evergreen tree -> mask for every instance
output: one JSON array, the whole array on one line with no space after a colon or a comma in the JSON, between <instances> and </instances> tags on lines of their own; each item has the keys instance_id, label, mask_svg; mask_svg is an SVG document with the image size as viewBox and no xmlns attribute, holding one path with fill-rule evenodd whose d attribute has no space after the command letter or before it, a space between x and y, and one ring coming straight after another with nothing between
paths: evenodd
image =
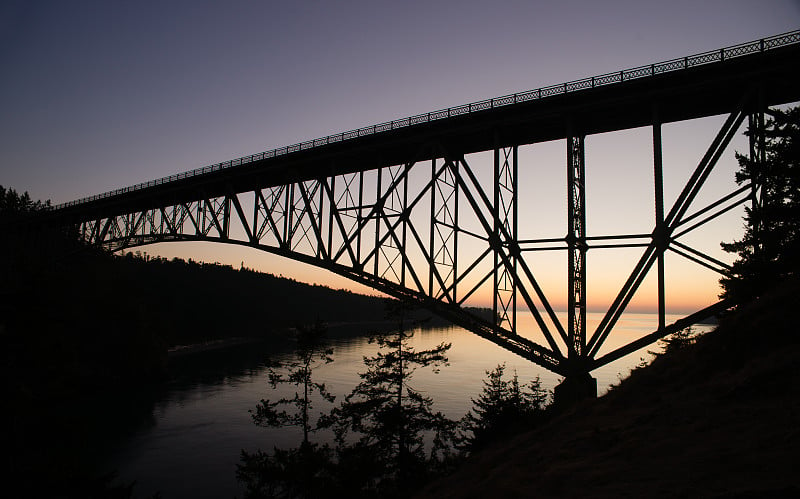
<instances>
[{"instance_id":1,"label":"evergreen tree","mask_svg":"<svg viewBox=\"0 0 800 499\"><path fill-rule=\"evenodd\" d=\"M49 208L51 205L50 200L43 201L39 200L34 201L26 190L22 195L12 188L6 188L0 184L0 221L10 219L20 214L34 212Z\"/></svg>"},{"instance_id":2,"label":"evergreen tree","mask_svg":"<svg viewBox=\"0 0 800 499\"><path fill-rule=\"evenodd\" d=\"M260 450L255 453L241 452L241 463L237 467L237 477L245 486L247 498L276 497L313 497L318 495L330 480L330 469L332 465L332 451L329 446L312 443L308 437L318 429L310 417L315 393L328 402L333 402L335 397L327 391L325 384L314 381L312 375L315 367L333 362L333 350L321 343L326 331L319 321L310 327L298 326L293 360L285 363L271 363L268 369L268 383L274 389L283 384L293 385L297 390L291 398L284 397L274 401L263 398L251 414L255 424L264 427L300 427L303 435L300 447L292 449L275 449L271 455ZM285 369L285 374L276 370Z\"/></svg>"},{"instance_id":3,"label":"evergreen tree","mask_svg":"<svg viewBox=\"0 0 800 499\"><path fill-rule=\"evenodd\" d=\"M325 496L330 489L329 485L335 483L334 476L333 451L329 446L311 443L297 448L286 449L274 448L272 453L259 450L253 453L241 451L241 461L237 466L237 478L244 487L244 499L286 498L311 498Z\"/></svg>"},{"instance_id":4,"label":"evergreen tree","mask_svg":"<svg viewBox=\"0 0 800 499\"><path fill-rule=\"evenodd\" d=\"M764 161L737 154L740 169L736 174L737 183L751 182L760 187L762 202L759 208L746 208L746 231L742 240L720 244L724 250L739 255L732 267L732 276L720 280L723 290L722 297L741 303L759 296L767 289L788 278L797 276L800 251L800 106L784 111L771 111L773 117L765 124ZM759 130L748 130L747 135L757 134Z\"/></svg>"},{"instance_id":5,"label":"evergreen tree","mask_svg":"<svg viewBox=\"0 0 800 499\"><path fill-rule=\"evenodd\" d=\"M327 331L319 320L312 327L298 326L293 360L285 363L272 363L268 368L268 383L274 389L283 384L293 385L303 392L295 392L293 398L282 398L276 401L262 399L252 414L252 418L256 425L266 427L278 427L297 426L303 430L303 444L309 444L309 436L315 429L311 422L310 413L313 407L312 395L317 392L326 402L333 402L336 398L327 391L324 383L315 382L312 377L313 369L319 365L333 362L333 350L324 346L322 339ZM289 411L280 408L293 405L295 411ZM275 370L280 368L286 369L287 375Z\"/></svg>"},{"instance_id":6,"label":"evergreen tree","mask_svg":"<svg viewBox=\"0 0 800 499\"><path fill-rule=\"evenodd\" d=\"M679 330L666 337L659 340L659 345L661 348L661 352L648 350L648 353L655 356L660 356L674 352L685 348L695 343L697 335L697 332L694 327L690 326L689 327Z\"/></svg>"},{"instance_id":7,"label":"evergreen tree","mask_svg":"<svg viewBox=\"0 0 800 499\"><path fill-rule=\"evenodd\" d=\"M467 450L473 451L484 447L495 439L509 436L533 426L543 418L549 397L548 391L542 388L540 380L538 376L525 386L521 386L515 371L510 381L504 378L506 366L502 363L490 371L486 371L487 377L483 383L483 390L477 399L472 399L473 408L460 422L459 446Z\"/></svg>"},{"instance_id":8,"label":"evergreen tree","mask_svg":"<svg viewBox=\"0 0 800 499\"><path fill-rule=\"evenodd\" d=\"M375 356L363 358L367 371L360 373L361 381L331 414L327 423L335 429L337 436L340 472L344 480L350 480L351 491L372 492L385 496L398 493L404 495L420 485L448 457L455 424L441 413L433 411L433 400L413 388L409 383L417 368L430 367L436 371L449 362L446 355L451 345L443 343L429 350L417 351L409 344L414 331L408 327L407 318L411 307L403 302L390 301L390 316L398 319L398 329L395 333L377 336L371 339L379 344L379 351ZM426 435L433 441L426 454Z\"/></svg>"},{"instance_id":9,"label":"evergreen tree","mask_svg":"<svg viewBox=\"0 0 800 499\"><path fill-rule=\"evenodd\" d=\"M83 247L73 231L29 223L31 219L35 219L37 212L50 208L50 201L33 200L27 191L20 194L15 190L0 185L0 222L3 238L0 248L0 282L4 283L9 290L20 285L19 281L27 281L32 274L39 273L45 274L51 271L47 266L57 258L68 252ZM4 290L0 289L0 297Z\"/></svg>"}]
</instances>

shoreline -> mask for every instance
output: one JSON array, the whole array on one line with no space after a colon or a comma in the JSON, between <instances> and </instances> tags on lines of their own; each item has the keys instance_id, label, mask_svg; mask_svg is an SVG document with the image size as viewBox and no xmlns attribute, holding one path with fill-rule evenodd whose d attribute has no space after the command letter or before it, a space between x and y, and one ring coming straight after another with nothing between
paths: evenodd
<instances>
[{"instance_id":1,"label":"shoreline","mask_svg":"<svg viewBox=\"0 0 800 499\"><path fill-rule=\"evenodd\" d=\"M230 347L259 343L265 341L265 338L253 337L232 337L185 345L176 345L167 349L167 355L168 359L178 358L199 353L223 349Z\"/></svg>"},{"instance_id":2,"label":"shoreline","mask_svg":"<svg viewBox=\"0 0 800 499\"><path fill-rule=\"evenodd\" d=\"M268 337L264 336L256 337L238 337L224 338L183 345L177 345L167 348L167 359L179 358L191 355L233 347L290 338L290 332L296 328L287 328L272 334ZM334 338L356 336L366 336L383 333L391 330L397 326L396 321L385 320L379 321L334 322L325 324L328 330L328 338ZM434 320L432 324L428 323L422 326L422 329L444 327L452 324L442 320Z\"/></svg>"}]
</instances>

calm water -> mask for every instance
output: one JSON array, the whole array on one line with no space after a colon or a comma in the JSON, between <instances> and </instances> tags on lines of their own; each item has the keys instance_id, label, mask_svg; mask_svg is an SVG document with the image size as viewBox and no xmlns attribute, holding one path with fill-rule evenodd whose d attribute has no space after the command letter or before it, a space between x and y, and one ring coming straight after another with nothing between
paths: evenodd
<instances>
[{"instance_id":1,"label":"calm water","mask_svg":"<svg viewBox=\"0 0 800 499\"><path fill-rule=\"evenodd\" d=\"M176 368L176 377L159 393L146 402L137 402L139 415L120 428L105 429L99 439L97 455L106 469L116 469L121 479L128 481L136 480L136 497L145 497L159 491L164 498L212 498L242 496L234 474L241 450L271 449L275 446L292 447L299 443L300 434L292 429L267 429L254 426L248 412L263 398L279 397L266 383L263 359L269 349L272 358L285 359L292 352L287 347L242 347L182 360ZM516 371L523 382L539 376L544 386L552 390L560 378L460 328L441 328L418 331L412 341L415 348L426 349L447 341L453 345L449 353L450 365L437 374L421 369L414 374L412 386L432 396L438 410L455 419L464 415L471 407L470 398L480 394L485 373L504 361L508 372ZM325 382L329 390L340 398L358 382L358 372L363 370L362 357L375 354L377 346L368 342L366 337L330 339L336 362L317 368L315 378ZM654 329L656 317L648 314L626 314L607 342L606 351L637 338ZM646 348L594 372L601 395L644 358L650 359ZM589 331L601 316L589 314ZM319 403L315 410L327 411L331 405Z\"/></svg>"}]
</instances>

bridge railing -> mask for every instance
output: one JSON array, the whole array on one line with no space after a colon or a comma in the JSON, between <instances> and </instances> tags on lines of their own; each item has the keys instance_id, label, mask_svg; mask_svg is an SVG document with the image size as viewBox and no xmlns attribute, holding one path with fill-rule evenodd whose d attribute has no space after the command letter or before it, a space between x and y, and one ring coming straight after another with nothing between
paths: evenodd
<instances>
[{"instance_id":1,"label":"bridge railing","mask_svg":"<svg viewBox=\"0 0 800 499\"><path fill-rule=\"evenodd\" d=\"M369 126L270 150L203 167L154 180L56 205L52 209L56 210L179 180L233 167L361 137L440 120L564 94L659 75L745 56L776 48L800 43L800 29L791 32L681 58L619 71L475 102Z\"/></svg>"}]
</instances>

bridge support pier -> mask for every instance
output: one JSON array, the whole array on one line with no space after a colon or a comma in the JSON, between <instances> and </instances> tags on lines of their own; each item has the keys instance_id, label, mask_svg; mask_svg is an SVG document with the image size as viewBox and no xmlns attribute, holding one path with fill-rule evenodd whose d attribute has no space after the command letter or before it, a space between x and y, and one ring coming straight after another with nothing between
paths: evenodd
<instances>
[{"instance_id":1,"label":"bridge support pier","mask_svg":"<svg viewBox=\"0 0 800 499\"><path fill-rule=\"evenodd\" d=\"M587 399L595 399L597 396L597 380L588 373L584 373L566 377L560 384L555 387L554 394L554 405L559 408L565 408Z\"/></svg>"}]
</instances>

